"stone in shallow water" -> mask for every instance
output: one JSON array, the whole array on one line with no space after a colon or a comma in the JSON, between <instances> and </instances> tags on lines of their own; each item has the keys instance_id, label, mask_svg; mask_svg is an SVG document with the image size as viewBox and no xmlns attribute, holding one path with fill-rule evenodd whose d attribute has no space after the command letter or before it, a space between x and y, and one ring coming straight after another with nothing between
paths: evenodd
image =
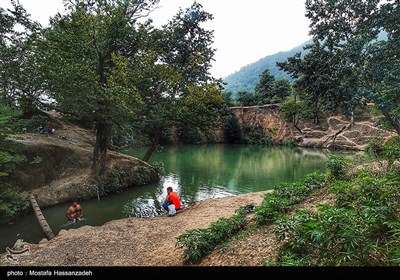
<instances>
[{"instance_id":1,"label":"stone in shallow water","mask_svg":"<svg viewBox=\"0 0 400 280\"><path fill-rule=\"evenodd\" d=\"M38 244L44 244L48 242L48 239L44 238L40 241L39 242Z\"/></svg>"}]
</instances>

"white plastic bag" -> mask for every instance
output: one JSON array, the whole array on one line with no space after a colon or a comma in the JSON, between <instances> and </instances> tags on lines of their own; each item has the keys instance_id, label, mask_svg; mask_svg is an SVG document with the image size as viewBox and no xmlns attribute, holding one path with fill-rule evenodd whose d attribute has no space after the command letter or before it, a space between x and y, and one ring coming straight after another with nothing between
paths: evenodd
<instances>
[{"instance_id":1,"label":"white plastic bag","mask_svg":"<svg viewBox=\"0 0 400 280\"><path fill-rule=\"evenodd\" d=\"M174 216L176 213L176 209L174 204L170 204L168 207L168 216Z\"/></svg>"}]
</instances>

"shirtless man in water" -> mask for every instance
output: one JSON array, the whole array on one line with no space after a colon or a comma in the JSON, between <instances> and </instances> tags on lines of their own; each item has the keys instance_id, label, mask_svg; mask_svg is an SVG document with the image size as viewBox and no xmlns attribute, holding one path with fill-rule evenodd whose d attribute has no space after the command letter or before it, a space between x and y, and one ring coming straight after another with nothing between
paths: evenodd
<instances>
[{"instance_id":1,"label":"shirtless man in water","mask_svg":"<svg viewBox=\"0 0 400 280\"><path fill-rule=\"evenodd\" d=\"M80 219L80 216L81 218L83 214L83 210L82 208L77 202L73 202L71 206L68 209L66 213L67 216L70 221L75 221Z\"/></svg>"}]
</instances>

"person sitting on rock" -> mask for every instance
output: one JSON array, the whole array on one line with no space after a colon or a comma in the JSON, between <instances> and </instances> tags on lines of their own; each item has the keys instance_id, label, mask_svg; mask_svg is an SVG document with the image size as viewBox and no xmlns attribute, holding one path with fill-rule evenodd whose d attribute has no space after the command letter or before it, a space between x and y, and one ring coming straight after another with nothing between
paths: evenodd
<instances>
[{"instance_id":1,"label":"person sitting on rock","mask_svg":"<svg viewBox=\"0 0 400 280\"><path fill-rule=\"evenodd\" d=\"M167 190L167 195L163 204L162 205L163 208L167 211L168 211L169 215L175 215L176 211L180 210L181 206L181 202L180 201L177 193L173 191L172 187L168 187ZM171 208L172 204L174 207L176 209L171 209L172 207Z\"/></svg>"},{"instance_id":2,"label":"person sitting on rock","mask_svg":"<svg viewBox=\"0 0 400 280\"><path fill-rule=\"evenodd\" d=\"M83 215L83 210L81 206L75 201L74 201L70 207L68 209L66 213L67 216L70 221L74 221L80 220L80 219Z\"/></svg>"}]
</instances>

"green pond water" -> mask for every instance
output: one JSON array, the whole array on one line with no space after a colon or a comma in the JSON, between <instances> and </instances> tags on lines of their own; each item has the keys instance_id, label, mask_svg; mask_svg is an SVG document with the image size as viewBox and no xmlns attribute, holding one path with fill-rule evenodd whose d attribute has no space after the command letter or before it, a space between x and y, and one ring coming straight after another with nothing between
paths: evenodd
<instances>
[{"instance_id":1,"label":"green pond water","mask_svg":"<svg viewBox=\"0 0 400 280\"><path fill-rule=\"evenodd\" d=\"M184 205L189 205L201 200L260 191L271 189L282 182L294 182L306 174L325 169L325 162L330 153L343 153L318 149L267 147L236 145L201 145L199 146L175 146L162 148L153 155L150 162L160 162L164 164L165 173L159 182L149 185L128 189L120 193L107 196L99 200L95 199L79 202L84 210L84 220L72 225L66 225L67 221L65 213L71 203L65 203L42 210L55 235L63 228L68 229L75 228L85 225L101 225L111 220L129 217L149 217L163 214L161 203L166 194L166 188L170 186L177 191ZM33 213L31 213L16 222L9 224L0 225L0 252L4 252L6 247L11 247L17 239L21 238L28 242L36 243L44 237L40 227ZM146 150L140 149L135 149L124 152L140 158Z\"/></svg>"}]
</instances>

